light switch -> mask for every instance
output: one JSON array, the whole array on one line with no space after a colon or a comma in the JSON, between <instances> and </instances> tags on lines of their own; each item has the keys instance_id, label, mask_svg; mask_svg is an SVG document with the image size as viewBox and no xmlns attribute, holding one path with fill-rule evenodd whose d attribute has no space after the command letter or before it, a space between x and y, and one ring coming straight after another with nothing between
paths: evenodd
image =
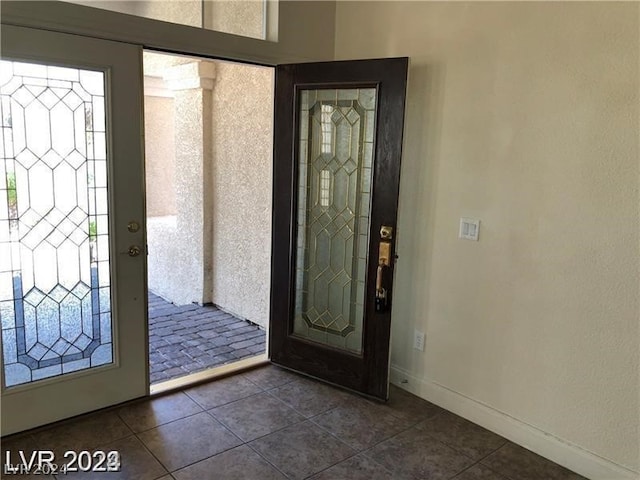
<instances>
[{"instance_id":1,"label":"light switch","mask_svg":"<svg viewBox=\"0 0 640 480\"><path fill-rule=\"evenodd\" d=\"M463 216L460 220L459 238L469 240L478 241L479 229L480 220L476 219L464 218Z\"/></svg>"}]
</instances>

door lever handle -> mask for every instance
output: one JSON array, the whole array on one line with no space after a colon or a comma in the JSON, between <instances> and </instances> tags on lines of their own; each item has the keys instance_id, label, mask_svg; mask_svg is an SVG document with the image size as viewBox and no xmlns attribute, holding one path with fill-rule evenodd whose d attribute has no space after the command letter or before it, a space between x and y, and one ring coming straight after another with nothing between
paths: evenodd
<instances>
[{"instance_id":1,"label":"door lever handle","mask_svg":"<svg viewBox=\"0 0 640 480\"><path fill-rule=\"evenodd\" d=\"M386 290L383 286L383 273L385 266L384 264L380 263L377 268L376 283L376 298L386 298Z\"/></svg>"},{"instance_id":2,"label":"door lever handle","mask_svg":"<svg viewBox=\"0 0 640 480\"><path fill-rule=\"evenodd\" d=\"M379 248L378 265L376 275L376 285L375 308L376 312L384 312L389 310L389 297L388 290L385 286L386 271L390 266L391 243L388 241L380 241Z\"/></svg>"}]
</instances>

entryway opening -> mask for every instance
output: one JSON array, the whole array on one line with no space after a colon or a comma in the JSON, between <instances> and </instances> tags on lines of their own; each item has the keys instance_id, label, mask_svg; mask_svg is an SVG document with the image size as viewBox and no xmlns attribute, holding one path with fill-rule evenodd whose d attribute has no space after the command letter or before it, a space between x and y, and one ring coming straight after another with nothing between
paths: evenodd
<instances>
[{"instance_id":1,"label":"entryway opening","mask_svg":"<svg viewBox=\"0 0 640 480\"><path fill-rule=\"evenodd\" d=\"M148 259L150 383L154 385L265 354L269 312L271 236L273 87L274 68L144 51L145 157Z\"/></svg>"}]
</instances>

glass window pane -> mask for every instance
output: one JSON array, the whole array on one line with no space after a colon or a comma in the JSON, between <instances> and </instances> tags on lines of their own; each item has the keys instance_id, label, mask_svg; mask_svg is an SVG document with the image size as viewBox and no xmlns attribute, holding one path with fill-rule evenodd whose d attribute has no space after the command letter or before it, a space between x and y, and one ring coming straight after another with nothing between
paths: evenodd
<instances>
[{"instance_id":1,"label":"glass window pane","mask_svg":"<svg viewBox=\"0 0 640 480\"><path fill-rule=\"evenodd\" d=\"M299 177L297 234L296 283L294 334L310 340L361 354L364 314L364 285L366 274L366 260L369 237L370 191L373 157L366 152L373 152L374 128L367 129L367 119L376 117L376 88L340 89L303 90L300 94L299 157L298 173Z\"/></svg>"},{"instance_id":2,"label":"glass window pane","mask_svg":"<svg viewBox=\"0 0 640 480\"><path fill-rule=\"evenodd\" d=\"M267 9L268 1L272 4L275 0L149 0L124 1L102 0L67 0L69 2L167 22L203 28L236 35L266 40L267 12L276 9Z\"/></svg>"},{"instance_id":3,"label":"glass window pane","mask_svg":"<svg viewBox=\"0 0 640 480\"><path fill-rule=\"evenodd\" d=\"M110 313L111 303L108 258L108 237L106 177L107 161L92 158L107 158L105 135L104 73L64 67L42 66L19 62L2 62L14 73L4 78L0 90L4 133L0 160L2 208L0 227L1 280L0 299L3 332L2 339L5 384L10 387L113 362Z\"/></svg>"},{"instance_id":4,"label":"glass window pane","mask_svg":"<svg viewBox=\"0 0 640 480\"><path fill-rule=\"evenodd\" d=\"M260 39L265 39L266 35L265 31L266 25L266 0L205 0L204 5L204 27L208 29L231 34Z\"/></svg>"}]
</instances>

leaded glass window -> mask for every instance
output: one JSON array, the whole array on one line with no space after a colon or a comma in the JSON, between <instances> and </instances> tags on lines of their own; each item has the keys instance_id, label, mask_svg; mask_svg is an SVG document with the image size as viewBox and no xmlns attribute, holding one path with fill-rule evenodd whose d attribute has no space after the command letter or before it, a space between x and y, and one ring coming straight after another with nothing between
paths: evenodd
<instances>
[{"instance_id":1,"label":"leaded glass window","mask_svg":"<svg viewBox=\"0 0 640 480\"><path fill-rule=\"evenodd\" d=\"M362 352L365 283L369 237L370 191L373 172L373 147L375 135L376 88L355 89L337 89L301 90L299 101L299 178L297 230L296 279L294 334L310 340L358 353Z\"/></svg>"},{"instance_id":2,"label":"leaded glass window","mask_svg":"<svg viewBox=\"0 0 640 480\"><path fill-rule=\"evenodd\" d=\"M67 373L108 364L113 361L109 255L107 177L107 144L104 72L13 61L1 61L0 66L0 112L1 118L0 157L0 317L2 328L3 370L5 385L9 387Z\"/></svg>"}]
</instances>

